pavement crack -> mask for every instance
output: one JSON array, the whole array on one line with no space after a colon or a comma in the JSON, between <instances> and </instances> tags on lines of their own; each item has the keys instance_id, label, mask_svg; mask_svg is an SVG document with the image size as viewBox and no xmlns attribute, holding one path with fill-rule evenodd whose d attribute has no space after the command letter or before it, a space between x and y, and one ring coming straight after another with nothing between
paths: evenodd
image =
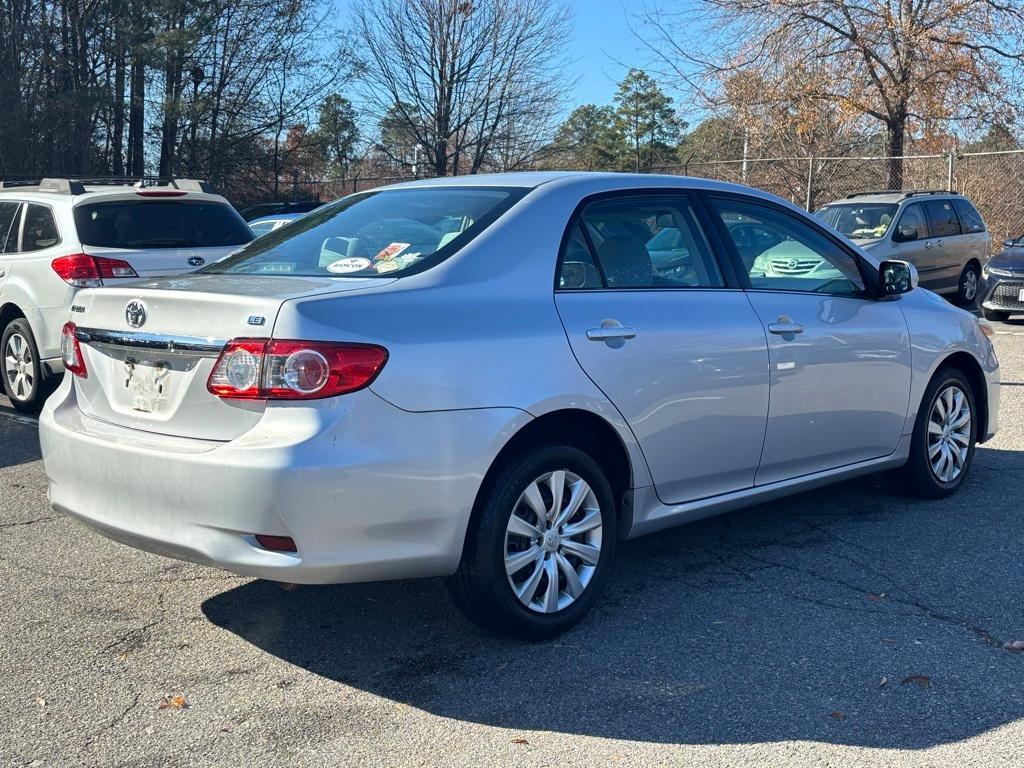
<instances>
[{"instance_id":1,"label":"pavement crack","mask_svg":"<svg viewBox=\"0 0 1024 768\"><path fill-rule=\"evenodd\" d=\"M115 640L103 647L102 652L112 651L126 645L126 650L135 650L142 646L148 633L155 627L163 622L165 618L164 596L162 592L157 595L157 613L154 618L140 627L136 627L122 634Z\"/></svg>"},{"instance_id":2,"label":"pavement crack","mask_svg":"<svg viewBox=\"0 0 1024 768\"><path fill-rule=\"evenodd\" d=\"M32 525L38 523L43 523L57 519L61 516L57 515L51 515L24 521L5 523L0 523L0 529L4 529Z\"/></svg>"},{"instance_id":3,"label":"pavement crack","mask_svg":"<svg viewBox=\"0 0 1024 768\"><path fill-rule=\"evenodd\" d=\"M126 707L103 726L100 730L88 737L79 750L81 752L88 750L104 733L113 729L123 722L130 713L139 706L142 695L140 691L133 695L132 701Z\"/></svg>"}]
</instances>

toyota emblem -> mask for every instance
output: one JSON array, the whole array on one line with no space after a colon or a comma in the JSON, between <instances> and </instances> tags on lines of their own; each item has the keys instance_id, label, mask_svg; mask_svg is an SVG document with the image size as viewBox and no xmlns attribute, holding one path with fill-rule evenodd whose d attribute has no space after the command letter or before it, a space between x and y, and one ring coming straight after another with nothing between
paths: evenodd
<instances>
[{"instance_id":1,"label":"toyota emblem","mask_svg":"<svg viewBox=\"0 0 1024 768\"><path fill-rule=\"evenodd\" d=\"M125 311L125 315L128 325L133 328L139 328L145 324L147 317L145 306L140 300L132 300L126 306Z\"/></svg>"},{"instance_id":2,"label":"toyota emblem","mask_svg":"<svg viewBox=\"0 0 1024 768\"><path fill-rule=\"evenodd\" d=\"M192 257L188 258L187 263L194 267L199 267L205 265L205 259L201 257L197 256Z\"/></svg>"}]
</instances>

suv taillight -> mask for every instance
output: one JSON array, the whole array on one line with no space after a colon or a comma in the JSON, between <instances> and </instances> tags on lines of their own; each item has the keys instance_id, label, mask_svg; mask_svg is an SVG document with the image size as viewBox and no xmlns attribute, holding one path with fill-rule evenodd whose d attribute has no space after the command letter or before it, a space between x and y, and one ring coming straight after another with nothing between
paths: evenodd
<instances>
[{"instance_id":1,"label":"suv taillight","mask_svg":"<svg viewBox=\"0 0 1024 768\"><path fill-rule=\"evenodd\" d=\"M87 378L87 371L81 348L76 333L76 327L74 323L68 322L63 326L61 338L61 357L66 370L81 378Z\"/></svg>"},{"instance_id":2,"label":"suv taillight","mask_svg":"<svg viewBox=\"0 0 1024 768\"><path fill-rule=\"evenodd\" d=\"M326 398L359 390L369 385L387 362L388 352L383 347L362 344L243 338L230 341L222 351L208 380L208 390L219 397L237 399L286 399L290 400Z\"/></svg>"},{"instance_id":3,"label":"suv taillight","mask_svg":"<svg viewBox=\"0 0 1024 768\"><path fill-rule=\"evenodd\" d=\"M139 277L132 265L126 261L80 253L57 258L52 261L52 268L61 279L73 286L80 287L100 287L103 283L103 279Z\"/></svg>"}]
</instances>

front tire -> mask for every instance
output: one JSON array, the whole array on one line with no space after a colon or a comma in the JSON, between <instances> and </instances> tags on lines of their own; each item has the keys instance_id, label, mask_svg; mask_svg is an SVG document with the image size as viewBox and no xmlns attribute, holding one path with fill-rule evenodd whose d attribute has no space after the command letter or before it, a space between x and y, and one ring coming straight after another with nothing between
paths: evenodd
<instances>
[{"instance_id":1,"label":"front tire","mask_svg":"<svg viewBox=\"0 0 1024 768\"><path fill-rule=\"evenodd\" d=\"M980 269L975 263L971 262L966 265L963 270L959 279L956 299L956 303L961 306L974 307L977 301L980 283Z\"/></svg>"},{"instance_id":2,"label":"front tire","mask_svg":"<svg viewBox=\"0 0 1024 768\"><path fill-rule=\"evenodd\" d=\"M898 474L901 487L918 497L934 499L946 497L958 491L969 472L974 455L977 433L977 411L971 385L962 372L953 368L944 368L937 373L926 390L916 419L908 462Z\"/></svg>"},{"instance_id":3,"label":"front tire","mask_svg":"<svg viewBox=\"0 0 1024 768\"><path fill-rule=\"evenodd\" d=\"M608 576L616 545L616 517L612 489L601 467L587 454L572 446L550 445L517 455L504 465L490 485L470 526L460 567L447 583L455 603L471 620L489 631L526 640L541 640L561 634L583 618L599 598Z\"/></svg>"},{"instance_id":4,"label":"front tire","mask_svg":"<svg viewBox=\"0 0 1024 768\"><path fill-rule=\"evenodd\" d=\"M44 385L42 370L36 343L28 322L22 317L8 323L0 337L0 375L4 390L15 409L27 413L38 413L47 395Z\"/></svg>"}]
</instances>

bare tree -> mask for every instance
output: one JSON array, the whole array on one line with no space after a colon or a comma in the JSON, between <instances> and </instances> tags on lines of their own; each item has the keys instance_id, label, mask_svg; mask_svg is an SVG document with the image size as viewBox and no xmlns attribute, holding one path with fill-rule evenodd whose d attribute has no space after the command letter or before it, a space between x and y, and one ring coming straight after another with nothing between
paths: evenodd
<instances>
[{"instance_id":1,"label":"bare tree","mask_svg":"<svg viewBox=\"0 0 1024 768\"><path fill-rule=\"evenodd\" d=\"M558 0L476 0L359 0L354 12L357 37L363 41L363 75L367 104L379 119L398 120L421 147L435 175L480 171L501 143L501 155L509 158L509 141L520 140L541 145L535 134L553 130L551 124L565 86L562 59L569 12Z\"/></svg>"},{"instance_id":2,"label":"bare tree","mask_svg":"<svg viewBox=\"0 0 1024 768\"><path fill-rule=\"evenodd\" d=\"M666 2L648 9L642 19L644 32L667 68L711 105L723 106L730 95L722 84L738 76L757 78L759 85L752 102L766 108L780 95L829 106L838 112L871 120L884 131L886 154L899 159L905 152L909 135L955 123L982 124L1017 107L1015 83L1024 64L1024 4L997 0L712 0L701 0L683 12ZM893 189L903 186L903 161L894 159L888 169L888 182Z\"/></svg>"}]
</instances>

